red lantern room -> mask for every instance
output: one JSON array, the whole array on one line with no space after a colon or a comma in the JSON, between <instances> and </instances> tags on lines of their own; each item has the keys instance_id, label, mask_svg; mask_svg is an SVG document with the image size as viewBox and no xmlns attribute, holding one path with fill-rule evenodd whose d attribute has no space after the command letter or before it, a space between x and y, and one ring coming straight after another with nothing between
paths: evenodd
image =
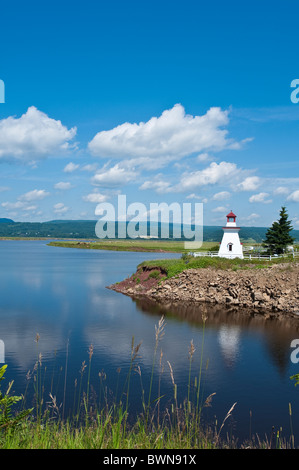
<instances>
[{"instance_id":1,"label":"red lantern room","mask_svg":"<svg viewBox=\"0 0 299 470\"><path fill-rule=\"evenodd\" d=\"M227 218L227 222L231 222L235 223L236 221L236 216L232 211L226 216Z\"/></svg>"}]
</instances>

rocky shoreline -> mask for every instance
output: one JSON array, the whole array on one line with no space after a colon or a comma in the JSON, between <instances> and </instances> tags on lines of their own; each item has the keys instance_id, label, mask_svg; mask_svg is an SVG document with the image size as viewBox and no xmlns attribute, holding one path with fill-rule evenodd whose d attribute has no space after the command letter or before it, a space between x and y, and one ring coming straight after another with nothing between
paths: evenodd
<instances>
[{"instance_id":1,"label":"rocky shoreline","mask_svg":"<svg viewBox=\"0 0 299 470\"><path fill-rule=\"evenodd\" d=\"M172 302L205 303L232 306L239 308L250 308L263 314L267 318L291 316L299 319L299 263L274 265L261 269L253 268L233 270L223 270L210 268L198 269L187 269L175 277L165 280L165 274L156 268L152 269L145 267L139 268L135 274L119 283L108 287L113 290L135 298L145 298L159 302Z\"/></svg>"}]
</instances>

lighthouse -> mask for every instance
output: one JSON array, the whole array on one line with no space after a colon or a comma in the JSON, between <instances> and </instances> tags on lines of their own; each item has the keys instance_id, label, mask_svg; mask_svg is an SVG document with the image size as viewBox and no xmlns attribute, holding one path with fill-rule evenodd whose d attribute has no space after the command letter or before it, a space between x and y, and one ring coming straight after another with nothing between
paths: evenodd
<instances>
[{"instance_id":1,"label":"lighthouse","mask_svg":"<svg viewBox=\"0 0 299 470\"><path fill-rule=\"evenodd\" d=\"M243 258L243 250L242 245L239 238L239 233L240 227L237 227L236 220L236 215L231 211L227 216L227 222L225 227L223 227L223 232L224 230L223 236L218 254L219 257L234 258Z\"/></svg>"}]
</instances>

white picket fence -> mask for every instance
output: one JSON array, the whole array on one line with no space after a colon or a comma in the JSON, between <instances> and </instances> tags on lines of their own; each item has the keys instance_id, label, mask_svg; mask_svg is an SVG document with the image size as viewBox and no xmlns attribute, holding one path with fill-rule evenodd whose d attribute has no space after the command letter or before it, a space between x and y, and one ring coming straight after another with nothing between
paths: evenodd
<instances>
[{"instance_id":1,"label":"white picket fence","mask_svg":"<svg viewBox=\"0 0 299 470\"><path fill-rule=\"evenodd\" d=\"M292 251L292 252L287 253L279 255L271 255L259 254L253 253L255 254L246 253L246 251L243 255L244 259L255 260L253 259L267 260L271 261L272 259L285 258L291 256L294 258L299 258L299 252ZM218 257L219 255L218 251L209 251L205 252L198 252L188 253L191 255L195 257Z\"/></svg>"}]
</instances>

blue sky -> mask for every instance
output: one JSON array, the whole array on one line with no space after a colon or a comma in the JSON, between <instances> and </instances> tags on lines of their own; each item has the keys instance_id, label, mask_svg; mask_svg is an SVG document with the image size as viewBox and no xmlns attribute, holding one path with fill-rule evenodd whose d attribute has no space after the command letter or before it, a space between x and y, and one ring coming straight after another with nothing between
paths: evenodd
<instances>
[{"instance_id":1,"label":"blue sky","mask_svg":"<svg viewBox=\"0 0 299 470\"><path fill-rule=\"evenodd\" d=\"M128 203L141 201L148 208L151 202L204 202L204 225L222 225L228 212L233 209L240 225L270 226L277 218L281 206L286 205L294 227L299 229L299 164L298 153L299 105L291 101L291 81L298 78L298 1L215 1L211 3L198 0L128 1L12 1L0 5L0 78L5 82L5 103L0 104L0 216L20 221L43 221L57 219L96 219L95 211L97 204L105 201L117 205L117 194L126 194Z\"/></svg>"}]
</instances>

